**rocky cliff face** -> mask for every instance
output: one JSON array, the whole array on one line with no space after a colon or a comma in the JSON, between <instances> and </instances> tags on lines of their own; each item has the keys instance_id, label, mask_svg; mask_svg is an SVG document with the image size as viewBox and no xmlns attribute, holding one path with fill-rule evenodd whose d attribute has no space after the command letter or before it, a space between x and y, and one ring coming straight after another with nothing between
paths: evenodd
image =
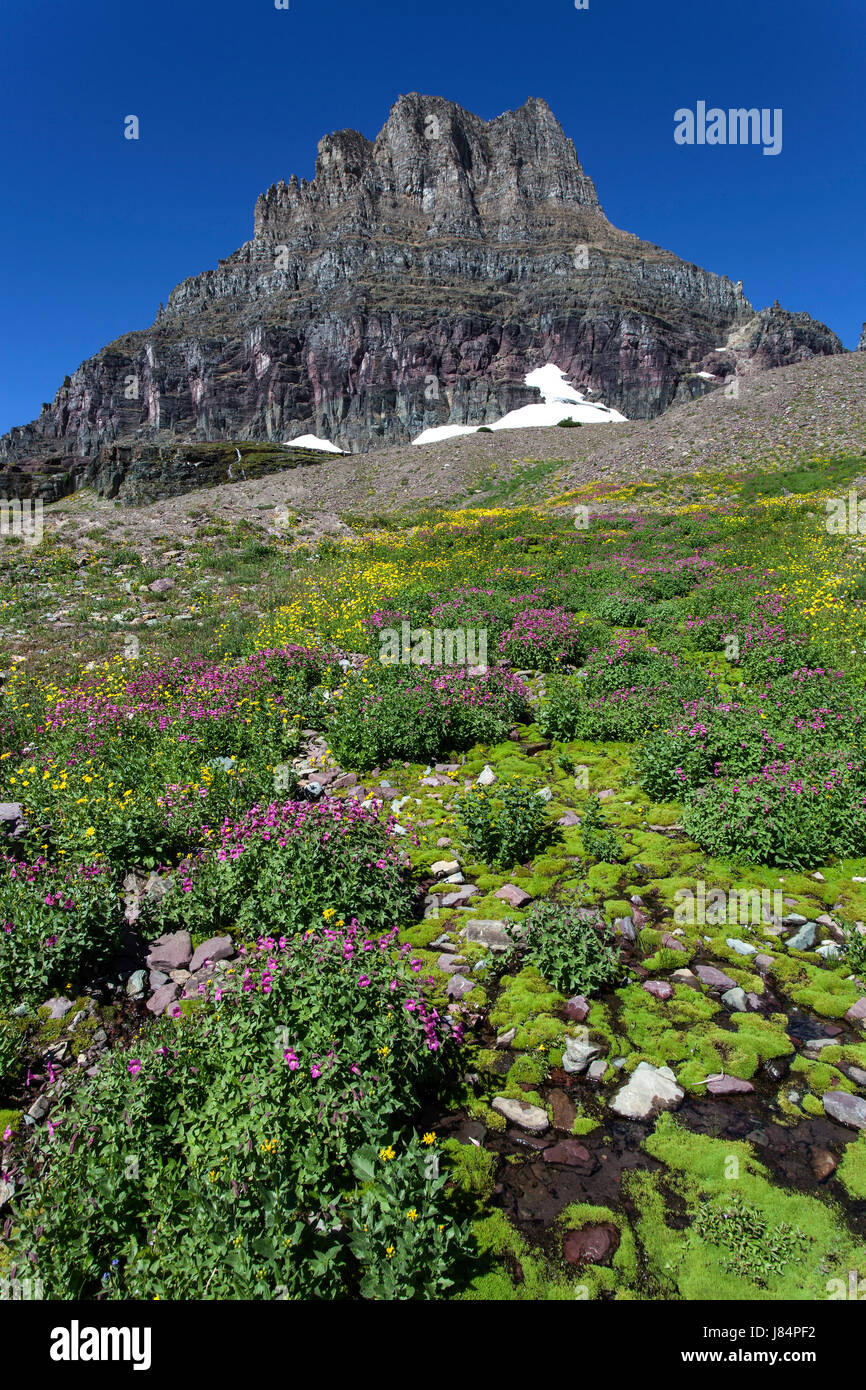
<instances>
[{"instance_id":1,"label":"rocky cliff face","mask_svg":"<svg viewBox=\"0 0 866 1390\"><path fill-rule=\"evenodd\" d=\"M177 285L152 327L120 338L78 368L39 419L0 438L0 460L30 476L75 479L79 464L121 440L152 448L177 440L284 440L310 431L354 452L408 439L424 428L445 423L484 423L538 397L522 384L525 373L549 361L631 418L654 416L676 400L714 388L746 356L768 367L843 349L834 334L805 315L788 315L776 307L756 316L739 283L711 274L610 225L560 123L541 99L487 122L442 98L401 96L375 143L350 130L320 141L315 180L275 184L256 201L253 238L216 268Z\"/></svg>"}]
</instances>

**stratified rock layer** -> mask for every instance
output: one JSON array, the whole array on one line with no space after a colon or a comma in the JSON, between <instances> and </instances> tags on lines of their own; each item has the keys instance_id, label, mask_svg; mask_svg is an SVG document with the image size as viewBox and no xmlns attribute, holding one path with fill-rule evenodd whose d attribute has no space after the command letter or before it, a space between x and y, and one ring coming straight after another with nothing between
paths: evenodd
<instances>
[{"instance_id":1,"label":"stratified rock layer","mask_svg":"<svg viewBox=\"0 0 866 1390\"><path fill-rule=\"evenodd\" d=\"M80 366L37 420L0 438L7 494L52 499L87 481L124 498L122 470L131 464L109 451L125 440L136 462L142 449L167 450L175 440L287 440L309 432L352 452L407 440L425 428L448 423L485 423L538 398L524 383L525 373L551 361L576 384L633 419L657 415L672 403L716 388L745 362L764 368L843 350L836 336L804 314L790 315L776 306L757 315L737 282L709 273L610 225L562 127L544 101L535 99L488 122L439 97L401 96L374 143L355 131L341 131L320 141L315 180L274 184L256 203L253 238L216 268L178 284L150 329L129 333ZM184 488L199 486L201 478L187 461Z\"/></svg>"}]
</instances>

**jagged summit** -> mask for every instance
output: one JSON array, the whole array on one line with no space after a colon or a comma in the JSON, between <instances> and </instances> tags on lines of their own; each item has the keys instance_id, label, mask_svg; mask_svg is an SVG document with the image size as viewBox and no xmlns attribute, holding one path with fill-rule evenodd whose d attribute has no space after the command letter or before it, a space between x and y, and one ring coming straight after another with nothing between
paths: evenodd
<instances>
[{"instance_id":1,"label":"jagged summit","mask_svg":"<svg viewBox=\"0 0 866 1390\"><path fill-rule=\"evenodd\" d=\"M283 180L258 198L255 213L255 239L266 241L289 235L301 223L338 207L368 225L385 220L415 230L426 215L426 235L447 233L480 238L523 213L532 214L545 204L601 212L593 182L581 169L575 148L545 101L531 97L523 107L487 122L446 99L413 93L399 98L374 143L355 130L338 131L320 140L314 181Z\"/></svg>"},{"instance_id":2,"label":"jagged summit","mask_svg":"<svg viewBox=\"0 0 866 1390\"><path fill-rule=\"evenodd\" d=\"M354 130L337 131L319 141L315 178L277 182L257 199L252 238L212 269L177 284L150 329L127 333L76 369L37 420L0 438L6 495L38 494L49 474L48 496L106 473L104 450L110 450L112 480L141 447L168 446L179 439L287 441L308 433L350 452L408 440L433 427L490 423L535 400L525 377L548 362L630 419L645 418L718 386L745 362L766 367L843 350L837 336L811 319L774 307L757 315L740 282L702 269L611 225L569 139L547 103L537 97L488 121L439 96L401 95L374 141Z\"/></svg>"}]
</instances>

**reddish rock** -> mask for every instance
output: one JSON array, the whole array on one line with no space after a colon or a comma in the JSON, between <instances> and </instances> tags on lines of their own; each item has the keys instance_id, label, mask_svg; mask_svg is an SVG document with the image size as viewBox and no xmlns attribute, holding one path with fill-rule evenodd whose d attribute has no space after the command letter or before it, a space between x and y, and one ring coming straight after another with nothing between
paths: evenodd
<instances>
[{"instance_id":1,"label":"reddish rock","mask_svg":"<svg viewBox=\"0 0 866 1390\"><path fill-rule=\"evenodd\" d=\"M544 1162L575 1166L592 1162L592 1157L588 1150L574 1138L569 1138L558 1142L545 1150L544 1155Z\"/></svg>"},{"instance_id":2,"label":"reddish rock","mask_svg":"<svg viewBox=\"0 0 866 1390\"><path fill-rule=\"evenodd\" d=\"M176 1000L179 990L178 984L171 982L157 989L147 1002L146 1006L149 1011L158 1016L164 1012L166 1008Z\"/></svg>"},{"instance_id":3,"label":"reddish rock","mask_svg":"<svg viewBox=\"0 0 866 1390\"><path fill-rule=\"evenodd\" d=\"M712 966L696 965L694 971L701 981L710 988L727 990L737 987L736 982L724 972Z\"/></svg>"},{"instance_id":4,"label":"reddish rock","mask_svg":"<svg viewBox=\"0 0 866 1390\"><path fill-rule=\"evenodd\" d=\"M214 962L225 959L230 959L235 953L231 937L227 935L210 938L197 947L188 966L190 972L194 973L209 961Z\"/></svg>"},{"instance_id":5,"label":"reddish rock","mask_svg":"<svg viewBox=\"0 0 866 1390\"><path fill-rule=\"evenodd\" d=\"M568 810L558 819L557 824L561 826L568 827L580 825L580 819L572 810Z\"/></svg>"},{"instance_id":6,"label":"reddish rock","mask_svg":"<svg viewBox=\"0 0 866 1390\"><path fill-rule=\"evenodd\" d=\"M494 896L506 902L513 907L517 909L521 908L532 901L531 895L516 885L510 884L506 884L495 892Z\"/></svg>"},{"instance_id":7,"label":"reddish rock","mask_svg":"<svg viewBox=\"0 0 866 1390\"><path fill-rule=\"evenodd\" d=\"M673 987L669 982L657 980L647 980L642 985L643 990L659 1000L664 1001L670 999L673 994Z\"/></svg>"},{"instance_id":8,"label":"reddish rock","mask_svg":"<svg viewBox=\"0 0 866 1390\"><path fill-rule=\"evenodd\" d=\"M863 996L846 1012L845 1017L849 1022L860 1022L866 1020L866 996Z\"/></svg>"},{"instance_id":9,"label":"reddish rock","mask_svg":"<svg viewBox=\"0 0 866 1390\"><path fill-rule=\"evenodd\" d=\"M719 1096L754 1093L754 1087L752 1083L746 1080L725 1074L718 1074L707 1079L706 1086L709 1093Z\"/></svg>"},{"instance_id":10,"label":"reddish rock","mask_svg":"<svg viewBox=\"0 0 866 1390\"><path fill-rule=\"evenodd\" d=\"M827 1149L815 1147L811 1150L811 1168L818 1182L822 1182L832 1175L837 1166L837 1160Z\"/></svg>"},{"instance_id":11,"label":"reddish rock","mask_svg":"<svg viewBox=\"0 0 866 1390\"><path fill-rule=\"evenodd\" d=\"M590 1011L590 1003L582 996L578 995L571 998L567 1001L565 1010L567 1018L572 1022L583 1023L587 1017Z\"/></svg>"},{"instance_id":12,"label":"reddish rock","mask_svg":"<svg viewBox=\"0 0 866 1390\"><path fill-rule=\"evenodd\" d=\"M553 1124L556 1129L570 1133L576 1117L576 1109L573 1103L562 1089L556 1088L551 1091L549 1097L552 1106Z\"/></svg>"},{"instance_id":13,"label":"reddish rock","mask_svg":"<svg viewBox=\"0 0 866 1390\"><path fill-rule=\"evenodd\" d=\"M754 960L754 964L759 973L766 973L770 968L774 962L774 957L761 953L755 955Z\"/></svg>"},{"instance_id":14,"label":"reddish rock","mask_svg":"<svg viewBox=\"0 0 866 1390\"><path fill-rule=\"evenodd\" d=\"M680 952L685 952L685 948L681 941L670 933L664 932L661 939L661 946Z\"/></svg>"},{"instance_id":15,"label":"reddish rock","mask_svg":"<svg viewBox=\"0 0 866 1390\"><path fill-rule=\"evenodd\" d=\"M620 1232L610 1222L585 1227L581 1230L568 1232L563 1241L563 1252L565 1260L571 1264L586 1263L605 1264L618 1248L620 1240Z\"/></svg>"},{"instance_id":16,"label":"reddish rock","mask_svg":"<svg viewBox=\"0 0 866 1390\"><path fill-rule=\"evenodd\" d=\"M188 965L193 953L190 935L185 930L166 934L151 943L147 961L148 968L165 971L184 968Z\"/></svg>"}]
</instances>

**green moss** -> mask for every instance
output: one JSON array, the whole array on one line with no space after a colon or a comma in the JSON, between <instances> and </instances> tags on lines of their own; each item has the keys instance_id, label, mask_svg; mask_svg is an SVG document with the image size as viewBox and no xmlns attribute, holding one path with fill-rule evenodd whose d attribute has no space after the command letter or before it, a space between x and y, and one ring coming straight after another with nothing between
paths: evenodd
<instances>
[{"instance_id":1,"label":"green moss","mask_svg":"<svg viewBox=\"0 0 866 1390\"><path fill-rule=\"evenodd\" d=\"M770 1181L768 1172L757 1160L749 1144L694 1134L678 1125L673 1116L664 1113L642 1147L668 1168L667 1183L690 1217L684 1228L679 1216L676 1230L668 1224L654 1175L628 1174L627 1192L640 1211L636 1232L652 1265L653 1280L681 1300L808 1300L826 1298L827 1280L848 1269L861 1267L866 1259L866 1245L847 1228L839 1210L825 1199L781 1190ZM749 1216L750 1235L742 1222L724 1217L734 1200ZM796 1247L796 1258L785 1257L784 1252Z\"/></svg>"},{"instance_id":2,"label":"green moss","mask_svg":"<svg viewBox=\"0 0 866 1390\"><path fill-rule=\"evenodd\" d=\"M442 1145L442 1151L446 1157L449 1176L460 1191L486 1202L492 1194L495 1182L497 1159L496 1155L483 1147L472 1144L462 1144L453 1139L447 1139Z\"/></svg>"},{"instance_id":3,"label":"green moss","mask_svg":"<svg viewBox=\"0 0 866 1390\"><path fill-rule=\"evenodd\" d=\"M0 1140L8 1127L14 1133L20 1128L22 1121L22 1115L20 1111L8 1109L0 1109Z\"/></svg>"},{"instance_id":4,"label":"green moss","mask_svg":"<svg viewBox=\"0 0 866 1390\"><path fill-rule=\"evenodd\" d=\"M824 1108L822 1102L817 1096L810 1094L805 1094L802 1100L802 1108L809 1114L816 1116L823 1116L824 1112Z\"/></svg>"},{"instance_id":5,"label":"green moss","mask_svg":"<svg viewBox=\"0 0 866 1390\"><path fill-rule=\"evenodd\" d=\"M866 1200L866 1132L861 1132L858 1137L847 1145L843 1156L835 1175L850 1196L855 1199Z\"/></svg>"},{"instance_id":6,"label":"green moss","mask_svg":"<svg viewBox=\"0 0 866 1390\"><path fill-rule=\"evenodd\" d=\"M523 1083L539 1086L546 1078L549 1068L547 1053L536 1052L532 1053L523 1053L514 1061L507 1075L507 1081L516 1085Z\"/></svg>"},{"instance_id":7,"label":"green moss","mask_svg":"<svg viewBox=\"0 0 866 1390\"><path fill-rule=\"evenodd\" d=\"M517 1031L513 1044L514 1049L530 1050L542 1044L550 1044L560 1040L565 1030L562 1021L552 1017L553 1012L564 1007L566 997L551 988L536 967L526 966L518 975L503 977L499 996L490 1012L490 1024L500 1033L516 1027Z\"/></svg>"},{"instance_id":8,"label":"green moss","mask_svg":"<svg viewBox=\"0 0 866 1390\"><path fill-rule=\"evenodd\" d=\"M496 1212L472 1224L472 1232L477 1245L477 1258L475 1263L480 1270L457 1296L460 1301L574 1301L576 1279L568 1278L531 1250L521 1235L512 1228L502 1213Z\"/></svg>"}]
</instances>

